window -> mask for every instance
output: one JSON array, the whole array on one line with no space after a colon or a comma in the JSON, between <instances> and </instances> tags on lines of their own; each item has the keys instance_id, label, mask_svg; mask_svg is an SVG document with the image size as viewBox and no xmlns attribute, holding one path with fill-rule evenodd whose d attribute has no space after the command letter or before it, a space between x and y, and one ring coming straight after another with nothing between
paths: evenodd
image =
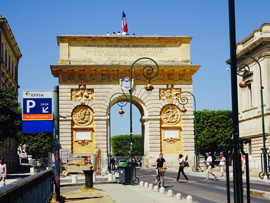
<instances>
[{"instance_id":1,"label":"window","mask_svg":"<svg viewBox=\"0 0 270 203\"><path fill-rule=\"evenodd\" d=\"M252 155L252 150L251 139L249 143L248 141L248 149L249 151L248 150L249 155Z\"/></svg>"},{"instance_id":2,"label":"window","mask_svg":"<svg viewBox=\"0 0 270 203\"><path fill-rule=\"evenodd\" d=\"M3 60L4 46L3 42L1 45L1 60Z\"/></svg>"},{"instance_id":3,"label":"window","mask_svg":"<svg viewBox=\"0 0 270 203\"><path fill-rule=\"evenodd\" d=\"M248 92L249 96L248 94L249 98L248 97L249 100L249 108L252 108L253 107L252 94L252 87L250 82L248 85Z\"/></svg>"},{"instance_id":4,"label":"window","mask_svg":"<svg viewBox=\"0 0 270 203\"><path fill-rule=\"evenodd\" d=\"M7 49L5 49L5 67L7 67Z\"/></svg>"}]
</instances>

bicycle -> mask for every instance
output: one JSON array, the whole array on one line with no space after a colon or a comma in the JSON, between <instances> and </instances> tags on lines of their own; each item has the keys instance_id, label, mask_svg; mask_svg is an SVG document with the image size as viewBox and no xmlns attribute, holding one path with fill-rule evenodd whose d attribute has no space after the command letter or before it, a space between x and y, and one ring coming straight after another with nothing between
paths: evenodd
<instances>
[{"instance_id":1,"label":"bicycle","mask_svg":"<svg viewBox=\"0 0 270 203\"><path fill-rule=\"evenodd\" d=\"M161 187L159 186L164 187L164 175L166 168L164 167L159 167L158 170L158 175L156 179L157 179L157 186L159 187Z\"/></svg>"}]
</instances>

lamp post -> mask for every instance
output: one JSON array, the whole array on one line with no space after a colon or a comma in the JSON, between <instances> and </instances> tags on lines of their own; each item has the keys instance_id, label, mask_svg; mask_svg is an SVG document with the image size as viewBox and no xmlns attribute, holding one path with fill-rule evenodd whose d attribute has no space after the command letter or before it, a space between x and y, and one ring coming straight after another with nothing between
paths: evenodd
<instances>
[{"instance_id":1,"label":"lamp post","mask_svg":"<svg viewBox=\"0 0 270 203\"><path fill-rule=\"evenodd\" d=\"M196 100L194 94L191 94L193 93L187 91L183 91L178 95L177 100L179 104L183 105L183 109L182 107L181 112L185 113L188 110L185 107L186 104L188 104L188 98L184 96L181 97L182 94L189 94L193 97L194 103L194 134L195 150L195 155L194 160L195 168L195 172L197 172L199 171L198 166L198 153L197 138L197 128L196 111Z\"/></svg>"},{"instance_id":2,"label":"lamp post","mask_svg":"<svg viewBox=\"0 0 270 203\"><path fill-rule=\"evenodd\" d=\"M235 4L234 0L230 0L228 1L229 5L229 25L230 47L230 51L231 73L231 88L232 108L233 130L233 138L232 142L233 154L233 171L234 193L234 202L241 203L243 202L243 186L242 179L241 158L241 154L239 148L240 143L241 139L239 137L239 126L238 109L237 76L237 70L236 49L236 45L235 22ZM227 191L227 194L230 194L230 191ZM230 202L230 198L228 198L227 201Z\"/></svg>"},{"instance_id":3,"label":"lamp post","mask_svg":"<svg viewBox=\"0 0 270 203\"><path fill-rule=\"evenodd\" d=\"M259 68L260 82L260 90L261 104L261 108L262 126L263 146L263 148L261 148L263 156L263 166L264 164L261 174L262 172L262 177L264 176L266 177L270 175L268 175L267 158L267 152L268 148L266 148L265 141L266 143L265 130L264 111L263 92L264 86L263 88L262 81L262 73L261 66L258 60L251 56L247 56L246 55L239 57L238 60L245 59L250 59L256 62ZM243 77L243 81L239 83L240 88L245 88L247 87L247 83L248 82L244 81L244 77L246 77L250 72L250 68L248 64L246 63L241 63L239 66L238 71L238 75L242 76Z\"/></svg>"},{"instance_id":4,"label":"lamp post","mask_svg":"<svg viewBox=\"0 0 270 203\"><path fill-rule=\"evenodd\" d=\"M112 154L111 147L111 116L110 112L111 108L111 102L112 98L116 95L120 95L124 96L126 100L128 100L127 96L123 93L119 92L120 93L116 93L111 96L109 102L109 114L108 112L109 120L109 141L108 158L108 172L111 173L111 158ZM121 107L121 109L119 112L120 116L122 117L124 113L123 109L122 108L123 107L127 105L127 102L123 101L123 98L119 98L117 101L117 105Z\"/></svg>"},{"instance_id":5,"label":"lamp post","mask_svg":"<svg viewBox=\"0 0 270 203\"><path fill-rule=\"evenodd\" d=\"M149 65L144 66L142 70L142 73L144 77L148 80L148 83L145 88L147 92L148 91L152 91L154 88L152 84L151 83L151 79L155 78L158 74L159 70L158 63L157 65L156 61L151 58L147 57L143 57L138 59L132 64L132 65L130 69L130 79L129 77L130 83L130 87L129 91L130 97L130 160L131 164L130 171L130 178L131 178L130 182L133 182L133 173L132 154L132 148L133 144L132 135L133 131L132 126L132 87L133 89L132 80L132 72L135 65L138 61L144 60L148 60L152 61L155 65L157 69L157 71L155 72L153 67Z\"/></svg>"}]
</instances>

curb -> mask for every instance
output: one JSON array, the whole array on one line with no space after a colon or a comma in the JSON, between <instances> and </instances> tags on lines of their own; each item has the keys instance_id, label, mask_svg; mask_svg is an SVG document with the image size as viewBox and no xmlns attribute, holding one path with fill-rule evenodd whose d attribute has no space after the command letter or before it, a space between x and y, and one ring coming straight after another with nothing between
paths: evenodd
<instances>
[{"instance_id":1,"label":"curb","mask_svg":"<svg viewBox=\"0 0 270 203\"><path fill-rule=\"evenodd\" d=\"M159 187L156 184L153 188L153 184L149 184L148 182L140 181L140 182L139 186L149 190L152 190L159 193L166 195L167 197L175 199L176 201L179 200L183 202L184 201L188 203L194 203L193 198L191 195L188 195L186 199L182 199L182 194L180 193L178 193L174 195L172 190L168 190L167 193L164 187L157 188Z\"/></svg>"},{"instance_id":2,"label":"curb","mask_svg":"<svg viewBox=\"0 0 270 203\"><path fill-rule=\"evenodd\" d=\"M260 197L267 198L265 199L270 199L270 192L268 192L257 190L251 189L250 191L250 195ZM243 189L243 193L246 194L247 190L245 189Z\"/></svg>"},{"instance_id":3,"label":"curb","mask_svg":"<svg viewBox=\"0 0 270 203\"><path fill-rule=\"evenodd\" d=\"M84 183L76 183L78 184L70 183L63 183L65 184L60 184L60 187L64 187L77 186L82 186L86 184ZM105 182L95 182L94 181L93 186L95 185L102 184L116 184L119 182L115 181L109 181L111 182L105 181L107 182L103 181Z\"/></svg>"}]
</instances>

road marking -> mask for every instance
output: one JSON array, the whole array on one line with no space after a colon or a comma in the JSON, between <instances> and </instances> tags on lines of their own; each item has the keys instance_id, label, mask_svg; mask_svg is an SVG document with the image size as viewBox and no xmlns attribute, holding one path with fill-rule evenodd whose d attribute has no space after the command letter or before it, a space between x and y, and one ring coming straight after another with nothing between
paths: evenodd
<instances>
[{"instance_id":1,"label":"road marking","mask_svg":"<svg viewBox=\"0 0 270 203\"><path fill-rule=\"evenodd\" d=\"M219 187L220 186L215 186L213 187L219 189L223 190L227 190L227 188ZM235 190L230 189L230 192L233 192Z\"/></svg>"}]
</instances>

